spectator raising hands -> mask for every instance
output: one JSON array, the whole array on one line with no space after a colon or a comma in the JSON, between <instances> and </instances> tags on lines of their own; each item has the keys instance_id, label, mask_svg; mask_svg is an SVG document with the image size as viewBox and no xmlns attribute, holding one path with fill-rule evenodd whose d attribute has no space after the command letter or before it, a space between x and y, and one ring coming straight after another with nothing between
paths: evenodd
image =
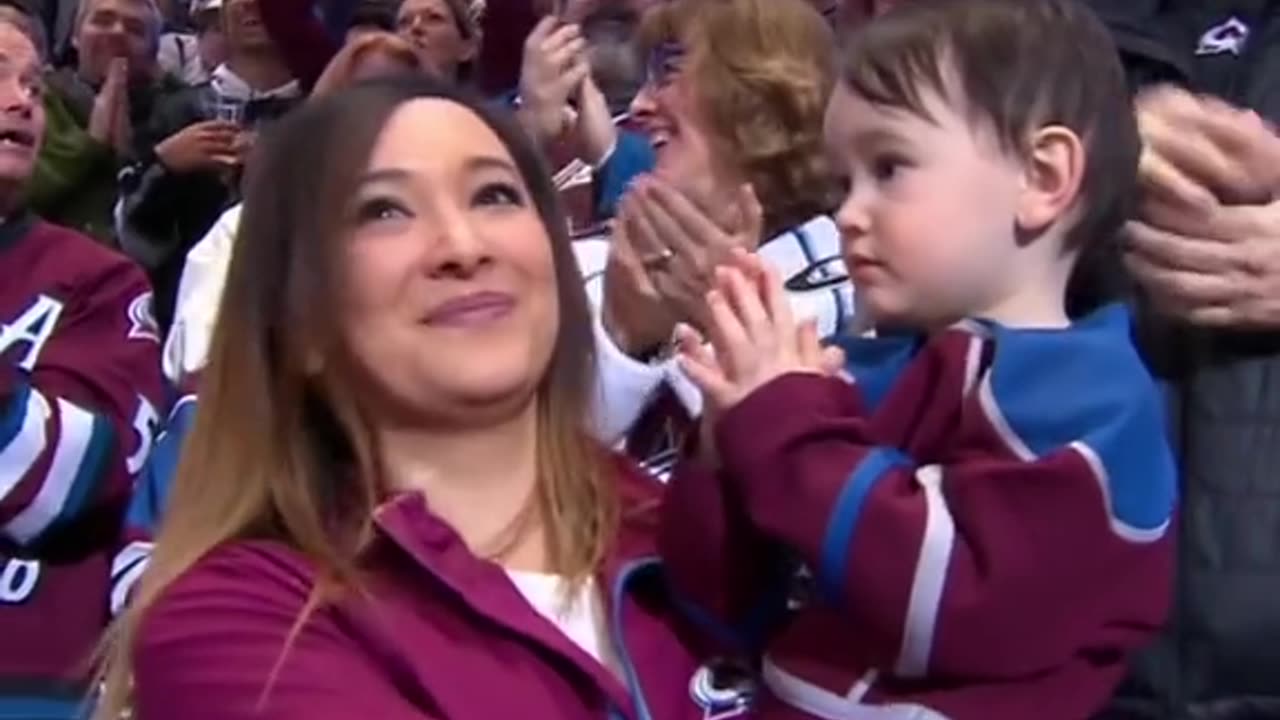
<instances>
[{"instance_id":1,"label":"spectator raising hands","mask_svg":"<svg viewBox=\"0 0 1280 720\"><path fill-rule=\"evenodd\" d=\"M519 90L521 103L518 113L522 124L539 142L545 144L564 139L569 140L578 158L598 167L613 150L618 136L606 100L592 78L586 42L578 25L563 23L556 15L547 15L535 27L525 42Z\"/></svg>"},{"instance_id":2,"label":"spectator raising hands","mask_svg":"<svg viewBox=\"0 0 1280 720\"><path fill-rule=\"evenodd\" d=\"M543 142L560 138L569 128L572 121L567 112L570 97L575 95L579 87L591 72L585 56L586 45L577 25L561 24L556 16L548 15L537 24L525 42L519 90L521 103L520 112L521 121L534 137Z\"/></svg>"},{"instance_id":3,"label":"spectator raising hands","mask_svg":"<svg viewBox=\"0 0 1280 720\"><path fill-rule=\"evenodd\" d=\"M132 126L130 118L130 104L128 92L129 74L128 59L118 56L111 61L105 80L93 103L87 129L89 136L102 145L111 147L119 156L127 156L132 138Z\"/></svg>"}]
</instances>

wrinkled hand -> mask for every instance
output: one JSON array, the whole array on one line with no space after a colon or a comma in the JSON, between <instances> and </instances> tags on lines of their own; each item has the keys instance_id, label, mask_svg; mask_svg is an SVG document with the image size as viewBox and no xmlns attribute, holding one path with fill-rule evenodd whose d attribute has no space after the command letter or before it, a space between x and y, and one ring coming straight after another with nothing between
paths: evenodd
<instances>
[{"instance_id":1,"label":"wrinkled hand","mask_svg":"<svg viewBox=\"0 0 1280 720\"><path fill-rule=\"evenodd\" d=\"M792 373L836 375L844 364L843 352L836 347L823 348L819 341L816 322L812 320L798 323L793 316L788 296L777 273L755 256L740 249L733 253L732 264L716 269L716 287L706 295L710 323L707 330L711 343L709 349L699 332L683 324L677 331L682 369L701 390L711 412L717 414L729 410L759 388L784 375Z\"/></svg>"},{"instance_id":2,"label":"wrinkled hand","mask_svg":"<svg viewBox=\"0 0 1280 720\"><path fill-rule=\"evenodd\" d=\"M1261 205L1216 205L1207 209L1179 209L1166 206L1148 207L1142 220L1129 223L1126 229L1128 239L1127 266L1159 311L1198 325L1265 329L1280 327L1280 201Z\"/></svg>"},{"instance_id":3,"label":"wrinkled hand","mask_svg":"<svg viewBox=\"0 0 1280 720\"><path fill-rule=\"evenodd\" d=\"M1276 143L1274 128L1252 111L1238 109L1214 98L1195 96L1176 88L1162 87L1142 93L1136 104L1138 124L1144 145L1139 170L1140 186L1149 198L1165 203L1209 207L1216 201L1231 203L1262 203L1270 201L1280 189L1280 143Z\"/></svg>"},{"instance_id":4,"label":"wrinkled hand","mask_svg":"<svg viewBox=\"0 0 1280 720\"><path fill-rule=\"evenodd\" d=\"M190 125L161 142L155 148L158 158L171 172L184 173L210 170L217 171L236 166L239 158L237 143L241 130L237 125L225 121L209 120Z\"/></svg>"},{"instance_id":5,"label":"wrinkled hand","mask_svg":"<svg viewBox=\"0 0 1280 720\"><path fill-rule=\"evenodd\" d=\"M713 286L715 267L727 262L734 248L754 252L759 245L763 222L763 211L750 186L746 185L739 189L736 200L720 217L714 217L710 209L711 199L696 197L650 175L634 181L628 197L633 199L634 229L630 240L641 257L648 259L647 267L652 284L675 316L699 329L706 329L708 317L705 295Z\"/></svg>"},{"instance_id":6,"label":"wrinkled hand","mask_svg":"<svg viewBox=\"0 0 1280 720\"><path fill-rule=\"evenodd\" d=\"M111 63L102 87L95 98L88 122L88 134L98 142L111 147L117 154L122 156L128 153L132 137L128 91L128 81L129 73L127 61L123 58L114 58Z\"/></svg>"},{"instance_id":7,"label":"wrinkled hand","mask_svg":"<svg viewBox=\"0 0 1280 720\"><path fill-rule=\"evenodd\" d=\"M591 71L585 52L586 44L577 25L563 24L555 16L546 16L538 23L525 41L519 86L521 103L519 115L527 130L542 143L559 137L568 129L570 117L568 101Z\"/></svg>"},{"instance_id":8,"label":"wrinkled hand","mask_svg":"<svg viewBox=\"0 0 1280 720\"><path fill-rule=\"evenodd\" d=\"M1139 122L1145 145L1140 171L1142 197L1136 220L1127 225L1126 265L1159 311L1194 324L1212 326L1265 328L1280 327L1280 203L1271 200L1280 186L1280 139L1257 115L1229 107L1220 101L1198 98L1179 90L1162 89L1145 94L1139 101Z\"/></svg>"}]
</instances>

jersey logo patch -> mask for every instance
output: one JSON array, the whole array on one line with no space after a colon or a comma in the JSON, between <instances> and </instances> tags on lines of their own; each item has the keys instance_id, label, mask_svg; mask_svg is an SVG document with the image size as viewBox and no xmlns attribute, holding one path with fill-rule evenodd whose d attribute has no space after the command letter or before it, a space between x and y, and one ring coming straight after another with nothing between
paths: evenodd
<instances>
[{"instance_id":1,"label":"jersey logo patch","mask_svg":"<svg viewBox=\"0 0 1280 720\"><path fill-rule=\"evenodd\" d=\"M1200 56L1209 56L1230 53L1237 56L1241 54L1248 40L1250 33L1250 28L1237 18L1233 16L1224 22L1211 28L1201 36L1195 55Z\"/></svg>"},{"instance_id":2,"label":"jersey logo patch","mask_svg":"<svg viewBox=\"0 0 1280 720\"><path fill-rule=\"evenodd\" d=\"M849 276L842 256L835 255L829 257L818 259L814 261L784 282L786 290L796 293L817 291L832 288L849 282Z\"/></svg>"},{"instance_id":3,"label":"jersey logo patch","mask_svg":"<svg viewBox=\"0 0 1280 720\"><path fill-rule=\"evenodd\" d=\"M700 667L691 678L689 687L691 698L704 712L704 720L725 720L746 715L751 710L756 693L756 683L751 673L739 663L721 659L713 661Z\"/></svg>"},{"instance_id":4,"label":"jersey logo patch","mask_svg":"<svg viewBox=\"0 0 1280 720\"><path fill-rule=\"evenodd\" d=\"M154 304L153 293L145 292L131 301L127 309L127 314L130 325L127 336L129 340L150 340L160 344L160 334L153 308Z\"/></svg>"}]
</instances>

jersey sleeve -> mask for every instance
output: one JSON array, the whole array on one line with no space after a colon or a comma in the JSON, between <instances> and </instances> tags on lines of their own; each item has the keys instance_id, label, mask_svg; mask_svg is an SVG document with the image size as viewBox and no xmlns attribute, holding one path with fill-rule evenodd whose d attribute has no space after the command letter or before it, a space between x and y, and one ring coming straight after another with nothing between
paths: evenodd
<instances>
[{"instance_id":1,"label":"jersey sleeve","mask_svg":"<svg viewBox=\"0 0 1280 720\"><path fill-rule=\"evenodd\" d=\"M148 458L164 397L157 332L151 312L151 292L139 269L121 260L84 283L64 305L41 297L48 305L42 313L38 306L5 331L28 334L26 352L0 371L0 534L20 546L30 546L86 518L108 519L123 508L133 479Z\"/></svg>"},{"instance_id":2,"label":"jersey sleeve","mask_svg":"<svg viewBox=\"0 0 1280 720\"><path fill-rule=\"evenodd\" d=\"M1175 466L1165 440L1159 398L1134 352L1085 343L1063 345L951 333L945 341L925 346L878 403L869 403L857 386L838 379L796 374L776 380L727 413L717 431L730 492L739 496L754 527L794 551L815 578L821 600L839 609L878 665L900 677L1014 678L1052 668L1083 652L1128 653L1157 630L1167 613L1173 561L1170 533L1176 484Z\"/></svg>"},{"instance_id":3,"label":"jersey sleeve","mask_svg":"<svg viewBox=\"0 0 1280 720\"><path fill-rule=\"evenodd\" d=\"M154 548L154 539L164 512L177 471L183 445L194 424L196 407L195 394L185 394L177 400L136 485L125 516L124 543L112 562L110 608L113 615L118 614L125 606L148 563Z\"/></svg>"}]
</instances>

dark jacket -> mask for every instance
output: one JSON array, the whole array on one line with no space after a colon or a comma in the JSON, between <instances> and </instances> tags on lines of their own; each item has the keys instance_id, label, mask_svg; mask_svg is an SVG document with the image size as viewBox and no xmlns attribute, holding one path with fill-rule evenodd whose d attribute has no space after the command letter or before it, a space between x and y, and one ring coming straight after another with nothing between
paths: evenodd
<instances>
[{"instance_id":1,"label":"dark jacket","mask_svg":"<svg viewBox=\"0 0 1280 720\"><path fill-rule=\"evenodd\" d=\"M48 221L78 230L111 246L117 245L113 215L119 196L117 177L120 171L129 164L149 159L153 150L146 131L156 107L184 89L181 83L168 76L131 88L129 99L130 120L135 132L130 151L124 156L88 135L88 126L97 90L85 83L71 68L50 74L44 101L47 121L45 136L28 189L29 204L32 210Z\"/></svg>"},{"instance_id":2,"label":"dark jacket","mask_svg":"<svg viewBox=\"0 0 1280 720\"><path fill-rule=\"evenodd\" d=\"M122 249L149 272L156 294L156 314L162 328L167 329L171 318L179 280L187 251L204 236L225 209L239 200L237 177L208 171L185 173L171 172L152 154L125 171L120 179L122 192L118 226ZM224 87L232 87L245 95L244 123L249 127L256 127L283 114L301 99L295 85L260 95L250 93L223 66L215 70L211 83L184 89L158 104L149 124L140 133L139 142L151 148L188 126L209 119L216 95L229 95Z\"/></svg>"},{"instance_id":3,"label":"dark jacket","mask_svg":"<svg viewBox=\"0 0 1280 720\"><path fill-rule=\"evenodd\" d=\"M620 674L608 672L532 608L498 565L476 558L453 530L430 512L419 494L390 498L375 514L376 537L366 557L366 593L351 592L317 609L303 625L296 624L317 578L313 564L293 550L276 542L238 542L215 550L201 560L162 595L141 626L134 671L138 720L321 720L329 718L377 718L381 720L465 720L511 718L574 720L696 720L737 717L747 712L745 705L723 714L729 694L690 691L696 687L711 688L696 637L676 619L654 551L656 482L627 467L619 478L631 509L599 580Z\"/></svg>"},{"instance_id":4,"label":"dark jacket","mask_svg":"<svg viewBox=\"0 0 1280 720\"><path fill-rule=\"evenodd\" d=\"M1239 720L1280 717L1280 513L1280 332L1195 329L1148 315L1142 329L1144 351L1157 376L1166 383L1173 439L1182 470L1182 522L1179 534L1179 566L1174 613L1165 634L1135 666L1106 720ZM1274 123L1280 123L1280 4L1258 0L1228 2L1197 0L1091 0L1113 29L1135 86L1170 81L1257 111Z\"/></svg>"}]
</instances>

